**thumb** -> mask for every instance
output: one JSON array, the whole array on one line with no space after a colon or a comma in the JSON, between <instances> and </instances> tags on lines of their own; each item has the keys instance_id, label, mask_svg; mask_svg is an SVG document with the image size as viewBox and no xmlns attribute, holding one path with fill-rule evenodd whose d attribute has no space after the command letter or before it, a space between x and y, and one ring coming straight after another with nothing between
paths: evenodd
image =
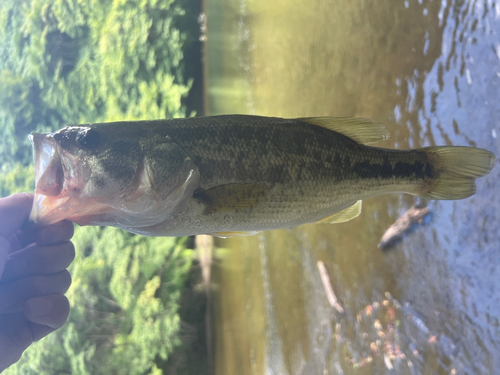
<instances>
[{"instance_id":1,"label":"thumb","mask_svg":"<svg viewBox=\"0 0 500 375\"><path fill-rule=\"evenodd\" d=\"M10 245L8 241L2 237L0 235L0 281L1 279L10 249Z\"/></svg>"},{"instance_id":2,"label":"thumb","mask_svg":"<svg viewBox=\"0 0 500 375\"><path fill-rule=\"evenodd\" d=\"M0 236L8 238L19 229L29 216L33 202L33 194L19 193L0 199Z\"/></svg>"}]
</instances>

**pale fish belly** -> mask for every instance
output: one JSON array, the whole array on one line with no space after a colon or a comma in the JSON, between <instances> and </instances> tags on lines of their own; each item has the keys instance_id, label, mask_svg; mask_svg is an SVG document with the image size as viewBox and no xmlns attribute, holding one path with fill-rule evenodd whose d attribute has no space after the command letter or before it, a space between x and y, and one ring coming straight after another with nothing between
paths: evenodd
<instances>
[{"instance_id":1,"label":"pale fish belly","mask_svg":"<svg viewBox=\"0 0 500 375\"><path fill-rule=\"evenodd\" d=\"M133 233L152 236L185 236L203 233L210 234L225 232L254 232L287 228L291 228L308 223L314 223L341 211L352 205L359 200L368 198L387 193L408 192L414 191L422 185L421 181L396 178L390 179L375 178L364 180L348 180L335 184L316 184L315 189L307 189L310 193L303 194L299 189L284 189L280 186L275 186L265 198L248 208L225 210L218 212L207 213L207 206L198 199L190 199L184 207L174 216L159 224L144 228L134 228Z\"/></svg>"}]
</instances>

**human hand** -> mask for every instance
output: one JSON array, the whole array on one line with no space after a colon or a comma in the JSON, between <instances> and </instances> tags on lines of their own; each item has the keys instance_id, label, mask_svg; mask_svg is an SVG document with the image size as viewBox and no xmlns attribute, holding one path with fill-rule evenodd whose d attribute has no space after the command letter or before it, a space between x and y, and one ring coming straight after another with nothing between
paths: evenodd
<instances>
[{"instance_id":1,"label":"human hand","mask_svg":"<svg viewBox=\"0 0 500 375\"><path fill-rule=\"evenodd\" d=\"M16 194L0 200L0 372L19 360L24 350L34 341L39 340L63 325L69 314L69 302L64 295L71 283L71 278L67 269L75 255L73 244L69 241L73 234L73 224L66 220L46 227L24 232L20 228L29 216L34 196L30 194Z\"/></svg>"}]
</instances>

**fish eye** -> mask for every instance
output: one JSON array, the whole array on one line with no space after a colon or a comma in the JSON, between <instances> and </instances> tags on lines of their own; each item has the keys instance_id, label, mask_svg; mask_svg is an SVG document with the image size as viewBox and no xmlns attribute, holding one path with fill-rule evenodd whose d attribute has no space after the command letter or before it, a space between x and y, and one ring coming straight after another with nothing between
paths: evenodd
<instances>
[{"instance_id":1,"label":"fish eye","mask_svg":"<svg viewBox=\"0 0 500 375\"><path fill-rule=\"evenodd\" d=\"M87 149L91 149L96 148L99 144L100 139L100 135L96 130L92 129L87 129L80 131L77 135L76 140L80 146Z\"/></svg>"}]
</instances>

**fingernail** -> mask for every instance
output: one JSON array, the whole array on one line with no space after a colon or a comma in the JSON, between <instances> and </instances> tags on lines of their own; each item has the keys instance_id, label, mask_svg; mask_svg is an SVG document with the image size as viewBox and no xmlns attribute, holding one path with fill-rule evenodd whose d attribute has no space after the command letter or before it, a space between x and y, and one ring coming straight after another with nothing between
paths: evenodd
<instances>
[{"instance_id":1,"label":"fingernail","mask_svg":"<svg viewBox=\"0 0 500 375\"><path fill-rule=\"evenodd\" d=\"M52 311L53 307L53 305L52 301L46 298L32 298L26 302L27 307L30 311L30 315L33 317L42 317L48 314Z\"/></svg>"}]
</instances>

